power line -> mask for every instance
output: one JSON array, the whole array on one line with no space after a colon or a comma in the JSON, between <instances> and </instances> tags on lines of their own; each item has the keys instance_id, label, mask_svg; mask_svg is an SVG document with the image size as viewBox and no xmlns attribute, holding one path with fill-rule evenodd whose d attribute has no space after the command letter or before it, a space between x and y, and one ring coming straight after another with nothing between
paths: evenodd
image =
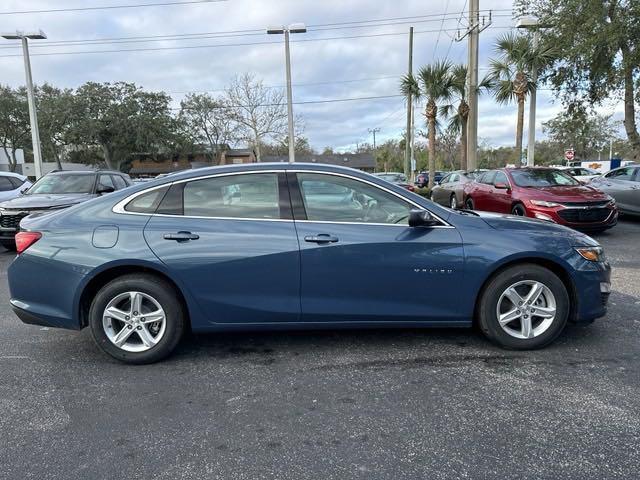
<instances>
[{"instance_id":1,"label":"power line","mask_svg":"<svg viewBox=\"0 0 640 480\"><path fill-rule=\"evenodd\" d=\"M88 7L62 8L54 9L31 10L15 11L8 11L0 12L0 15L40 14L45 13L56 13L71 12L92 11L101 10L124 9L151 7L171 6L196 4L217 3L225 2L229 0L189 0L185 1L161 2L150 3L112 5Z\"/></svg>"},{"instance_id":2,"label":"power line","mask_svg":"<svg viewBox=\"0 0 640 480\"><path fill-rule=\"evenodd\" d=\"M462 9L462 13L460 13L460 16L457 23L457 28L459 29L467 6L468 0L465 0L464 5ZM451 50L453 44L455 40L455 36L451 35L450 36L450 43L445 56L445 59L447 59Z\"/></svg>"},{"instance_id":3,"label":"power line","mask_svg":"<svg viewBox=\"0 0 640 480\"><path fill-rule=\"evenodd\" d=\"M164 41L177 41L212 38L222 38L265 35L264 29L249 29L245 30L238 30L162 35L115 37L84 39L75 39L39 42L35 43L31 48L43 48L55 46L78 45L86 44L91 45L131 43L142 43ZM458 15L453 13L438 14L443 18L428 18L420 20L426 16L401 17L334 23L312 25L308 26L308 31L319 31L358 28L368 28L384 26L401 25L412 23L442 22L442 26L445 21L456 20ZM0 49L18 49L20 45L3 45ZM360 25L353 24L360 23Z\"/></svg>"},{"instance_id":4,"label":"power line","mask_svg":"<svg viewBox=\"0 0 640 480\"><path fill-rule=\"evenodd\" d=\"M66 51L54 52L33 53L31 56L47 56L70 55L98 54L109 53L132 52L163 51L210 48L236 47L277 44L281 46L281 41L263 41L259 42L253 42L222 44L214 44L196 45L165 47L154 47L123 49L95 50ZM317 38L307 38L296 40L292 40L291 43L298 43L352 39L406 35L408 32L391 32L385 33L358 35ZM5 55L0 55L0 58L18 57L22 58L22 54L9 54ZM413 33L436 33L441 30L421 30ZM456 31L456 29L446 29L449 31Z\"/></svg>"},{"instance_id":5,"label":"power line","mask_svg":"<svg viewBox=\"0 0 640 480\"><path fill-rule=\"evenodd\" d=\"M403 97L403 94L395 94L391 95L370 96L362 97L354 97L335 99L312 100L306 101L295 101L291 104L298 105L320 104L335 103L339 103L355 101L388 99L393 98ZM286 106L286 103L268 103L266 104L234 105L227 105L216 107L212 107L212 109L239 108L269 107L274 106ZM181 107L172 107L171 110L181 110Z\"/></svg>"},{"instance_id":6,"label":"power line","mask_svg":"<svg viewBox=\"0 0 640 480\"><path fill-rule=\"evenodd\" d=\"M443 16L442 20L440 30L437 37L435 45L434 50L433 56L435 57L441 34L444 27L445 18ZM449 6L450 0L447 0L447 2L445 6L445 16Z\"/></svg>"},{"instance_id":7,"label":"power line","mask_svg":"<svg viewBox=\"0 0 640 480\"><path fill-rule=\"evenodd\" d=\"M366 78L355 79L339 80L293 84L294 87L301 87L323 85L335 84L350 83L394 79L398 79L402 77L398 75L388 75L390 76L385 76ZM214 92L222 92L226 90L222 88L223 89L207 89L199 90L177 91L168 91L165 93L174 94L203 93ZM285 88L285 85L275 85L271 86L265 86L265 88L274 89Z\"/></svg>"}]
</instances>

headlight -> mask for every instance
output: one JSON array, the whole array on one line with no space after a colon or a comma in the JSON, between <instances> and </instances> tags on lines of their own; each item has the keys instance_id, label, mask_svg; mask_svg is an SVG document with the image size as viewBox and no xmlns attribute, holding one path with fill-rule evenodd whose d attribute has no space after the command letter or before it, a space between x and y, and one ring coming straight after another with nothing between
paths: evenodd
<instances>
[{"instance_id":1,"label":"headlight","mask_svg":"<svg viewBox=\"0 0 640 480\"><path fill-rule=\"evenodd\" d=\"M533 205L545 207L557 207L561 206L561 204L553 202L538 200L530 200L530 201Z\"/></svg>"},{"instance_id":2,"label":"headlight","mask_svg":"<svg viewBox=\"0 0 640 480\"><path fill-rule=\"evenodd\" d=\"M585 259L589 261L596 262L601 262L605 261L604 249L599 246L597 247L575 247L575 250Z\"/></svg>"}]
</instances>

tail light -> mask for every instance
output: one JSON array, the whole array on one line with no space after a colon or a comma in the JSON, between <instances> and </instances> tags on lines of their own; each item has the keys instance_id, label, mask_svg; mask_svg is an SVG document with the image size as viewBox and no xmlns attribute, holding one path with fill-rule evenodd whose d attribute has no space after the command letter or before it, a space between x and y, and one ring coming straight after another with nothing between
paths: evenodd
<instances>
[{"instance_id":1,"label":"tail light","mask_svg":"<svg viewBox=\"0 0 640 480\"><path fill-rule=\"evenodd\" d=\"M15 236L16 250L18 254L21 254L41 238L42 236L41 232L29 231L22 232L18 232Z\"/></svg>"}]
</instances>

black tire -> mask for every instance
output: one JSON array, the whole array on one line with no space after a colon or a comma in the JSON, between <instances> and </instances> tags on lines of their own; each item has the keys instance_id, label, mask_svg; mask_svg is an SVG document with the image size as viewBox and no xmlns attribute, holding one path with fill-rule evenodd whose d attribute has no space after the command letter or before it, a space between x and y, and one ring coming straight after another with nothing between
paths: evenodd
<instances>
[{"instance_id":1,"label":"black tire","mask_svg":"<svg viewBox=\"0 0 640 480\"><path fill-rule=\"evenodd\" d=\"M516 203L518 204L513 205L511 213L516 216L527 216L527 214L525 206L521 203Z\"/></svg>"},{"instance_id":2,"label":"black tire","mask_svg":"<svg viewBox=\"0 0 640 480\"><path fill-rule=\"evenodd\" d=\"M495 275L487 284L481 293L477 310L479 327L486 337L494 343L504 348L516 350L526 350L542 348L555 340L565 327L569 315L570 305L569 296L566 288L561 279L551 271L546 268L533 264L520 264L508 268ZM498 319L498 302L503 293L511 286L522 281L533 281L541 283L549 289L555 298L556 312L551 324L538 335L531 338L517 338L511 335L500 326ZM541 319L536 320L540 326Z\"/></svg>"},{"instance_id":3,"label":"black tire","mask_svg":"<svg viewBox=\"0 0 640 480\"><path fill-rule=\"evenodd\" d=\"M7 250L12 252L16 251L16 245L15 240L0 240L0 245L6 249Z\"/></svg>"},{"instance_id":4,"label":"black tire","mask_svg":"<svg viewBox=\"0 0 640 480\"><path fill-rule=\"evenodd\" d=\"M184 309L173 286L166 281L153 275L145 274L128 274L115 279L108 283L99 290L92 303L89 312L89 324L95 342L103 351L119 361L130 364L147 364L156 362L169 356L176 347L187 329L187 322ZM127 292L141 292L154 298L160 305L164 311L166 319L166 324L164 333L156 345L143 352L132 352L121 349L110 340L105 332L103 325L103 313L109 302L117 296Z\"/></svg>"},{"instance_id":5,"label":"black tire","mask_svg":"<svg viewBox=\"0 0 640 480\"><path fill-rule=\"evenodd\" d=\"M474 203L471 197L468 197L465 201L465 209L470 210L474 210Z\"/></svg>"}]
</instances>

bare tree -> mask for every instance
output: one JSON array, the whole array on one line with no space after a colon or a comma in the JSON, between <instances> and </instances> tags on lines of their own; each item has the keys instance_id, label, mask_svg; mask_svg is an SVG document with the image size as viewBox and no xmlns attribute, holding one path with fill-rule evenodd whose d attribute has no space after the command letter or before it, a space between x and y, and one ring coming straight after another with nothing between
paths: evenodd
<instances>
[{"instance_id":1,"label":"bare tree","mask_svg":"<svg viewBox=\"0 0 640 480\"><path fill-rule=\"evenodd\" d=\"M181 102L181 108L178 118L195 143L207 143L210 147L213 159L217 160L220 150L223 145L232 143L240 137L240 126L235 119L234 111L228 107L225 98L216 98L206 93L204 94L188 94Z\"/></svg>"},{"instance_id":2,"label":"bare tree","mask_svg":"<svg viewBox=\"0 0 640 480\"><path fill-rule=\"evenodd\" d=\"M281 89L276 89L265 87L262 81L247 73L234 79L226 92L226 103L233 113L233 117L240 127L243 138L255 148L258 162L261 158L260 144L269 138L280 140L287 134L287 111L284 93Z\"/></svg>"}]
</instances>

